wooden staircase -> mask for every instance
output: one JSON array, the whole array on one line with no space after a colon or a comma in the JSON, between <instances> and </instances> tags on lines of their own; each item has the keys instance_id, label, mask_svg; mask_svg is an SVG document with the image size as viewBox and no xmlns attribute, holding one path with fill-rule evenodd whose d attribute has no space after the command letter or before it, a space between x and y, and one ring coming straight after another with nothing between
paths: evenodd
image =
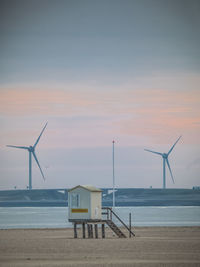
<instances>
[{"instance_id":1,"label":"wooden staircase","mask_svg":"<svg viewBox=\"0 0 200 267\"><path fill-rule=\"evenodd\" d=\"M131 215L129 212L129 227L125 224L119 216L114 212L112 208L108 207L102 207L102 216L104 215L105 216L106 214L106 219L104 216L100 219L69 219L69 221L73 222L74 226L74 238L78 238L77 230L77 226L78 224L82 224L82 230L83 238L86 238L86 231L85 227L87 226L88 232L88 238L93 238L93 227L94 225L95 234L95 238L98 238L98 224L101 224L102 232L102 238L105 238L105 224L107 224L110 229L120 238L127 238L127 237L122 231L122 229L128 231L129 235L129 239L130 238L135 235L131 228ZM120 222L122 226L121 230L118 226ZM114 218L115 222L113 220Z\"/></svg>"},{"instance_id":2,"label":"wooden staircase","mask_svg":"<svg viewBox=\"0 0 200 267\"><path fill-rule=\"evenodd\" d=\"M111 220L106 220L107 225L111 228L114 233L120 238L126 238L126 236L115 223Z\"/></svg>"},{"instance_id":3,"label":"wooden staircase","mask_svg":"<svg viewBox=\"0 0 200 267\"><path fill-rule=\"evenodd\" d=\"M102 210L104 210L104 212L102 212L102 215L106 215L107 217L107 219L105 220L103 220L110 228L119 238L125 238L127 237L113 221L113 217L119 221L125 228L129 233L129 237L134 236L135 236L131 229L131 222L129 228L120 218L112 209L113 208L107 207L102 207Z\"/></svg>"}]
</instances>

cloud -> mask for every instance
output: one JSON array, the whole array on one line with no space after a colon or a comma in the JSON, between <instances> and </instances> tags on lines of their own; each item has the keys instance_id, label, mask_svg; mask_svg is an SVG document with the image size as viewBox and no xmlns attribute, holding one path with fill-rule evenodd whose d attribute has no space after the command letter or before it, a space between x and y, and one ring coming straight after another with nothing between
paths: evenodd
<instances>
[{"instance_id":1,"label":"cloud","mask_svg":"<svg viewBox=\"0 0 200 267\"><path fill-rule=\"evenodd\" d=\"M167 142L171 136L176 137L183 133L185 142L199 143L200 125L200 92L198 86L200 80L198 75L194 76L177 76L165 77L161 76L155 77L145 77L117 85L96 84L92 83L67 84L63 85L56 84L41 86L18 87L4 88L0 89L0 111L4 119L18 116L20 120L24 117L50 118L54 123L63 117L65 125L60 124L56 131L60 138L60 140L64 140L66 135L73 140L77 137L76 144L78 139L83 141L85 137L86 144L93 139L95 144L95 138L107 140L116 136L120 139L129 140L132 136L137 143L139 138L150 140L156 143ZM190 90L187 88L190 83ZM59 131L61 126L62 132Z\"/></svg>"},{"instance_id":2,"label":"cloud","mask_svg":"<svg viewBox=\"0 0 200 267\"><path fill-rule=\"evenodd\" d=\"M1 114L8 115L19 114L17 115L32 114L57 115L61 116L63 112L67 115L72 114L76 114L80 110L91 106L95 104L93 98L92 100L87 96L79 93L67 91L67 92L60 89L54 91L50 90L34 89L27 90L23 89L17 89L5 90L1 90L1 94L0 107Z\"/></svg>"}]
</instances>

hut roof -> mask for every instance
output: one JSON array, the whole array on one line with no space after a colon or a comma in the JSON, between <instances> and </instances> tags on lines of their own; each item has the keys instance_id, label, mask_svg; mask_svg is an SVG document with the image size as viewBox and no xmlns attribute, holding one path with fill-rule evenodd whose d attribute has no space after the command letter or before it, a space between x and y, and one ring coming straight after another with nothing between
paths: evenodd
<instances>
[{"instance_id":1,"label":"hut roof","mask_svg":"<svg viewBox=\"0 0 200 267\"><path fill-rule=\"evenodd\" d=\"M102 192L102 190L91 185L79 185L77 186L72 188L68 190L69 192L79 187L83 188L91 192Z\"/></svg>"}]
</instances>

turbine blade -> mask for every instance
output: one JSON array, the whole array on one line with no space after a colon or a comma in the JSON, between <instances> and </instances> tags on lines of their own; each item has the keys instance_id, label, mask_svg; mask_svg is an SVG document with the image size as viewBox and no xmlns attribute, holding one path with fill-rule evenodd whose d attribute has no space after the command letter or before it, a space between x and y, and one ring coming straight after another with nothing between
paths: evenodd
<instances>
[{"instance_id":1,"label":"turbine blade","mask_svg":"<svg viewBox=\"0 0 200 267\"><path fill-rule=\"evenodd\" d=\"M38 160L36 156L35 152L32 152L32 153L39 168L43 178L45 181L45 178L41 168Z\"/></svg>"},{"instance_id":2,"label":"turbine blade","mask_svg":"<svg viewBox=\"0 0 200 267\"><path fill-rule=\"evenodd\" d=\"M7 145L7 147L11 147L16 148L29 150L29 147L19 146Z\"/></svg>"},{"instance_id":3,"label":"turbine blade","mask_svg":"<svg viewBox=\"0 0 200 267\"><path fill-rule=\"evenodd\" d=\"M49 122L47 122L44 127L40 134L33 147L35 148L41 137L48 123Z\"/></svg>"},{"instance_id":4,"label":"turbine blade","mask_svg":"<svg viewBox=\"0 0 200 267\"><path fill-rule=\"evenodd\" d=\"M173 183L175 183L174 180L173 176L170 165L167 157L166 161L170 172Z\"/></svg>"},{"instance_id":5,"label":"turbine blade","mask_svg":"<svg viewBox=\"0 0 200 267\"><path fill-rule=\"evenodd\" d=\"M143 149L146 151L157 154L162 156L162 153L150 150L146 149Z\"/></svg>"},{"instance_id":6,"label":"turbine blade","mask_svg":"<svg viewBox=\"0 0 200 267\"><path fill-rule=\"evenodd\" d=\"M170 154L177 143L182 136L180 136L174 144L169 151L167 155L169 155Z\"/></svg>"}]
</instances>

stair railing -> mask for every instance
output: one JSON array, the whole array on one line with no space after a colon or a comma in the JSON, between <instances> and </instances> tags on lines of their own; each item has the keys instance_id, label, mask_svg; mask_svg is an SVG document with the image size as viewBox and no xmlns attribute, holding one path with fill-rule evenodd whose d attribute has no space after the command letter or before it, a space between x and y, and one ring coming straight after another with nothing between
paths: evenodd
<instances>
[{"instance_id":1,"label":"stair railing","mask_svg":"<svg viewBox=\"0 0 200 267\"><path fill-rule=\"evenodd\" d=\"M112 216L113 218L112 214L113 215L121 222L121 224L129 231L130 235L136 236L135 235L131 230L120 218L112 209L113 208L107 207L102 207L103 210L107 210L107 212L103 212L102 215L107 215L107 220L111 220L112 222Z\"/></svg>"}]
</instances>

